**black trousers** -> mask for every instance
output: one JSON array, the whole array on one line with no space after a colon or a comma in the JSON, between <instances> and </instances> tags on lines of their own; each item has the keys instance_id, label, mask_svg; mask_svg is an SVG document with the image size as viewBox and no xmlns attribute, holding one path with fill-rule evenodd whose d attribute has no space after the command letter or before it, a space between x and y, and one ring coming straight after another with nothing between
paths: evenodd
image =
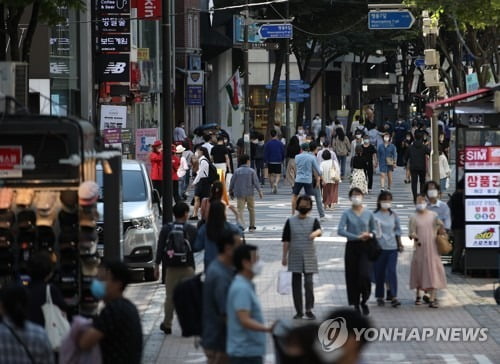
<instances>
[{"instance_id":1,"label":"black trousers","mask_svg":"<svg viewBox=\"0 0 500 364\"><path fill-rule=\"evenodd\" d=\"M373 165L369 165L368 168L365 169L365 174L367 175L368 181L368 189L371 190L373 186L373 178L374 170Z\"/></svg>"},{"instance_id":2,"label":"black trousers","mask_svg":"<svg viewBox=\"0 0 500 364\"><path fill-rule=\"evenodd\" d=\"M292 273L292 289L294 305L297 314L304 314L303 308L302 291L302 275L304 275L305 304L305 311L308 312L312 310L314 306L313 278L313 273Z\"/></svg>"},{"instance_id":3,"label":"black trousers","mask_svg":"<svg viewBox=\"0 0 500 364\"><path fill-rule=\"evenodd\" d=\"M426 174L425 170L410 170L411 176L411 186L414 202L415 203L416 202L417 192L417 182L421 183L420 184L420 193L422 193L424 188L425 182Z\"/></svg>"},{"instance_id":4,"label":"black trousers","mask_svg":"<svg viewBox=\"0 0 500 364\"><path fill-rule=\"evenodd\" d=\"M179 181L177 180L172 180L172 184L173 194L174 201L175 203L179 202L181 198L180 199L179 190Z\"/></svg>"},{"instance_id":5,"label":"black trousers","mask_svg":"<svg viewBox=\"0 0 500 364\"><path fill-rule=\"evenodd\" d=\"M372 268L372 264L367 255L366 250L365 242L357 240L352 241L348 241L345 250L345 273L348 301L349 305L358 306L360 303L365 304L369 299L371 292L371 281L370 276Z\"/></svg>"},{"instance_id":6,"label":"black trousers","mask_svg":"<svg viewBox=\"0 0 500 364\"><path fill-rule=\"evenodd\" d=\"M157 190L160 196L160 200L162 198L163 194L163 181L161 180L152 180L153 188Z\"/></svg>"}]
</instances>

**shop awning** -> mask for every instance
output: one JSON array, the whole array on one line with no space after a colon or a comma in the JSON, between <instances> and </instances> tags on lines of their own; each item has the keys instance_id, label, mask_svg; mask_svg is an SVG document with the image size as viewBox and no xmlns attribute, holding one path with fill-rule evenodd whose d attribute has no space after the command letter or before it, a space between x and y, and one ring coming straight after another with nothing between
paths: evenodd
<instances>
[{"instance_id":1,"label":"shop awning","mask_svg":"<svg viewBox=\"0 0 500 364\"><path fill-rule=\"evenodd\" d=\"M440 108L448 104L453 104L457 102L463 101L471 98L485 95L493 90L490 88L483 88L473 91L457 95L441 100L433 102L426 104L426 108L425 113L427 117L432 117L435 110Z\"/></svg>"}]
</instances>

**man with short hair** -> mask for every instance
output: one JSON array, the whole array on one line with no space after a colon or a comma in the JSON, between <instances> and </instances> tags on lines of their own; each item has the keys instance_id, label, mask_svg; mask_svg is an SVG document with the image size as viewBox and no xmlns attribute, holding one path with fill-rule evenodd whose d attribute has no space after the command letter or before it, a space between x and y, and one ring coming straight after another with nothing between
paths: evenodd
<instances>
[{"instance_id":1,"label":"man with short hair","mask_svg":"<svg viewBox=\"0 0 500 364\"><path fill-rule=\"evenodd\" d=\"M207 149L209 157L211 155L212 147L213 149L213 144L211 143L212 139L212 135L208 134L204 134L203 137L204 142L201 146Z\"/></svg>"},{"instance_id":2,"label":"man with short hair","mask_svg":"<svg viewBox=\"0 0 500 364\"><path fill-rule=\"evenodd\" d=\"M231 363L263 364L263 358L266 353L266 340L265 333L272 331L272 327L264 325L264 320L260 303L255 291L255 287L252 281L255 276L261 273L263 267L262 263L259 259L256 246L250 245L240 245L234 252L233 260L237 273L229 288L226 310L227 314L227 352L230 358Z\"/></svg>"},{"instance_id":3,"label":"man with short hair","mask_svg":"<svg viewBox=\"0 0 500 364\"><path fill-rule=\"evenodd\" d=\"M295 158L296 168L296 175L292 193L292 216L295 212L295 206L297 198L302 189L304 189L306 195L312 196L315 195L313 187L313 170L317 173L316 179L319 184L321 176L321 170L316 157L311 153L309 153L309 144L304 142L301 146L302 153L298 154Z\"/></svg>"},{"instance_id":4,"label":"man with short hair","mask_svg":"<svg viewBox=\"0 0 500 364\"><path fill-rule=\"evenodd\" d=\"M92 326L82 333L78 342L80 349L89 350L99 343L102 355L102 363L107 364L124 363L141 364L143 339L141 321L136 306L122 295L130 280L130 273L126 264L119 261L112 261L104 264L100 271L99 278L92 281L91 291L95 298L104 300L105 307L94 321Z\"/></svg>"},{"instance_id":5,"label":"man with short hair","mask_svg":"<svg viewBox=\"0 0 500 364\"><path fill-rule=\"evenodd\" d=\"M184 122L180 120L174 130L173 137L173 141L176 142L183 142L187 137L184 127Z\"/></svg>"},{"instance_id":6,"label":"man with short hair","mask_svg":"<svg viewBox=\"0 0 500 364\"><path fill-rule=\"evenodd\" d=\"M426 175L427 169L427 156L430 155L430 149L425 145L423 141L424 135L422 132L415 132L415 142L407 149L405 159L408 162L411 175L411 186L413 197L414 203L416 202L417 192L417 184L420 183L420 193L423 193L424 189Z\"/></svg>"},{"instance_id":7,"label":"man with short hair","mask_svg":"<svg viewBox=\"0 0 500 364\"><path fill-rule=\"evenodd\" d=\"M231 180L229 188L229 193L231 197L236 197L237 203L238 214L241 219L242 225L245 226L244 211L245 205L246 203L249 214L250 225L249 226L249 232L253 232L256 230L255 221L255 208L254 189L256 189L262 200L263 196L256 172L250 168L250 159L248 155L244 154L239 159L239 163L240 167L235 171Z\"/></svg>"},{"instance_id":8,"label":"man with short hair","mask_svg":"<svg viewBox=\"0 0 500 364\"><path fill-rule=\"evenodd\" d=\"M195 272L195 264L192 250L188 251L185 263L178 265L171 262L167 258L167 248L170 232L175 228L182 228L185 237L189 242L192 247L197 237L197 229L192 225L187 223L189 215L189 206L183 202L179 202L174 205L173 210L175 219L174 223L169 223L163 226L159 236L155 263L155 277L159 278L159 263L163 264L166 269L165 277L166 299L165 297L164 311L165 315L164 320L160 325L160 329L167 335L171 334L171 329L174 309L173 300L173 291L178 283L187 278L194 276Z\"/></svg>"},{"instance_id":9,"label":"man with short hair","mask_svg":"<svg viewBox=\"0 0 500 364\"><path fill-rule=\"evenodd\" d=\"M272 129L270 132L272 139L265 144L264 151L264 159L267 165L269 175L269 179L273 195L276 194L280 178L282 171L281 167L285 156L285 151L283 143L278 139L276 130Z\"/></svg>"},{"instance_id":10,"label":"man with short hair","mask_svg":"<svg viewBox=\"0 0 500 364\"><path fill-rule=\"evenodd\" d=\"M235 249L241 244L241 240L240 236L226 229L222 234L217 242L218 254L217 258L209 266L206 272L205 277L203 293L203 305L201 345L203 348L207 357L207 364L225 364L230 362L226 352L226 304L228 291L235 274L233 262L233 254Z\"/></svg>"}]
</instances>

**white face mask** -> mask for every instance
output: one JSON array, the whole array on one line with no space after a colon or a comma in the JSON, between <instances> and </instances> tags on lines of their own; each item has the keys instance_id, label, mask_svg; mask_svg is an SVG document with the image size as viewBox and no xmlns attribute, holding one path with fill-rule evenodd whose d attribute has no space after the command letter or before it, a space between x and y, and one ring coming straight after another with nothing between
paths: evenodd
<instances>
[{"instance_id":1,"label":"white face mask","mask_svg":"<svg viewBox=\"0 0 500 364\"><path fill-rule=\"evenodd\" d=\"M303 135L304 134L304 130L300 129L299 128L298 133L299 135Z\"/></svg>"},{"instance_id":2,"label":"white face mask","mask_svg":"<svg viewBox=\"0 0 500 364\"><path fill-rule=\"evenodd\" d=\"M389 142L390 138L388 137L384 137L384 141L387 142Z\"/></svg>"},{"instance_id":3,"label":"white face mask","mask_svg":"<svg viewBox=\"0 0 500 364\"><path fill-rule=\"evenodd\" d=\"M420 204L416 204L416 210L418 211L422 211L426 209L427 205L424 203Z\"/></svg>"},{"instance_id":4,"label":"white face mask","mask_svg":"<svg viewBox=\"0 0 500 364\"><path fill-rule=\"evenodd\" d=\"M361 139L361 135L357 134L359 135L356 135L357 140L358 139Z\"/></svg>"},{"instance_id":5,"label":"white face mask","mask_svg":"<svg viewBox=\"0 0 500 364\"><path fill-rule=\"evenodd\" d=\"M390 202L381 202L380 204L381 208L386 209L390 209L392 207L392 203Z\"/></svg>"},{"instance_id":6,"label":"white face mask","mask_svg":"<svg viewBox=\"0 0 500 364\"><path fill-rule=\"evenodd\" d=\"M252 267L252 273L256 276L261 274L264 267L264 266L263 262L259 259Z\"/></svg>"},{"instance_id":7,"label":"white face mask","mask_svg":"<svg viewBox=\"0 0 500 364\"><path fill-rule=\"evenodd\" d=\"M359 206L361 205L363 201L363 197L358 195L356 195L351 197L351 201L353 206Z\"/></svg>"},{"instance_id":8,"label":"white face mask","mask_svg":"<svg viewBox=\"0 0 500 364\"><path fill-rule=\"evenodd\" d=\"M427 192L427 196L430 198L437 198L438 196L438 191L435 189L431 189L433 190L428 190Z\"/></svg>"},{"instance_id":9,"label":"white face mask","mask_svg":"<svg viewBox=\"0 0 500 364\"><path fill-rule=\"evenodd\" d=\"M370 140L369 139L365 139L363 142L365 143L363 144L369 144L370 142Z\"/></svg>"}]
</instances>

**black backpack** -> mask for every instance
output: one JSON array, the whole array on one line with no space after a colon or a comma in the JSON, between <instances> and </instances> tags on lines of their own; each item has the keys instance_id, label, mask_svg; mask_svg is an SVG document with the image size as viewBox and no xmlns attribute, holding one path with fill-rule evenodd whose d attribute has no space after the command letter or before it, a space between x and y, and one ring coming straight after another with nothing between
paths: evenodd
<instances>
[{"instance_id":1,"label":"black backpack","mask_svg":"<svg viewBox=\"0 0 500 364\"><path fill-rule=\"evenodd\" d=\"M171 225L171 229L167 237L167 241L165 249L165 262L166 266L176 267L183 266L188 266L190 262L189 255L192 254L192 249L189 241L186 237L183 224L179 224L173 223Z\"/></svg>"},{"instance_id":2,"label":"black backpack","mask_svg":"<svg viewBox=\"0 0 500 364\"><path fill-rule=\"evenodd\" d=\"M219 176L217 170L217 169L213 163L209 161L207 161L208 165L208 174L206 178L207 178L209 183L211 184L214 182L219 180Z\"/></svg>"}]
</instances>

